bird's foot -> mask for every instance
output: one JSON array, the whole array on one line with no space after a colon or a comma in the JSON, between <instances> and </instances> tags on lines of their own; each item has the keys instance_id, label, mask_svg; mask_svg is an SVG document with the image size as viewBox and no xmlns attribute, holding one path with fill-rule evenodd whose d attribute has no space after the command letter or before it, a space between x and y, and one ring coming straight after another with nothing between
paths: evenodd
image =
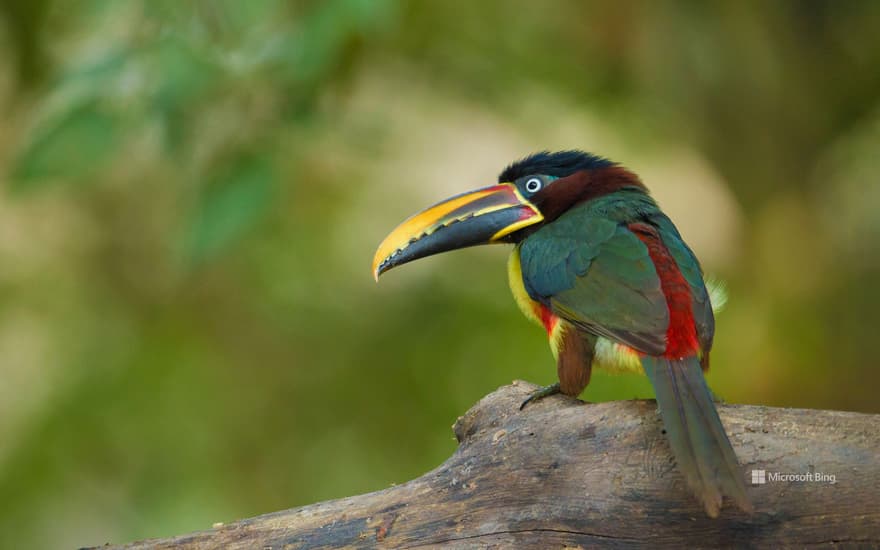
<instances>
[{"instance_id":1,"label":"bird's foot","mask_svg":"<svg viewBox=\"0 0 880 550\"><path fill-rule=\"evenodd\" d=\"M531 393L525 401L520 405L520 410L522 410L530 403L561 392L559 383L557 383L541 388Z\"/></svg>"}]
</instances>

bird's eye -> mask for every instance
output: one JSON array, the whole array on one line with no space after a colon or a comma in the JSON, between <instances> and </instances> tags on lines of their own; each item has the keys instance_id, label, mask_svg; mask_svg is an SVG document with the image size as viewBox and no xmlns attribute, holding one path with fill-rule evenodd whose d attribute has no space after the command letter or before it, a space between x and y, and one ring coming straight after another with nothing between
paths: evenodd
<instances>
[{"instance_id":1,"label":"bird's eye","mask_svg":"<svg viewBox=\"0 0 880 550\"><path fill-rule=\"evenodd\" d=\"M532 177L526 181L525 186L526 191L530 193L535 193L541 189L542 185L542 181L536 177Z\"/></svg>"}]
</instances>

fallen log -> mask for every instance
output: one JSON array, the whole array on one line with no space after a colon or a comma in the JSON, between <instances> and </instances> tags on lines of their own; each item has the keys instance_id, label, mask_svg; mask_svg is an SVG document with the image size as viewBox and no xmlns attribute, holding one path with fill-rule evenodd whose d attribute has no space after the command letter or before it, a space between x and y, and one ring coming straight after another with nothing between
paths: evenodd
<instances>
[{"instance_id":1,"label":"fallen log","mask_svg":"<svg viewBox=\"0 0 880 550\"><path fill-rule=\"evenodd\" d=\"M117 547L126 549L193 548L328 548L351 547L415 548L443 546L457 548L548 548L608 546L773 547L839 546L880 547L880 415L845 412L718 404L718 410L742 465L755 513L749 517L731 506L724 506L720 518L709 519L687 490L671 456L653 400L588 404L559 394L519 411L519 405L535 385L516 381L488 395L457 420L453 428L461 446L445 463L415 480L377 492L296 508L216 526L212 529L165 539L147 540Z\"/></svg>"}]
</instances>

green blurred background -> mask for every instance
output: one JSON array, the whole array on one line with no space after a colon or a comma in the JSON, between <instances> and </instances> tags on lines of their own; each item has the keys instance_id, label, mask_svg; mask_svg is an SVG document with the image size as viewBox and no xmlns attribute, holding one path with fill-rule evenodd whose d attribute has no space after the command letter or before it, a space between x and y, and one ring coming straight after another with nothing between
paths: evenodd
<instances>
[{"instance_id":1,"label":"green blurred background","mask_svg":"<svg viewBox=\"0 0 880 550\"><path fill-rule=\"evenodd\" d=\"M609 156L641 174L711 272L728 282L730 305L719 318L710 384L730 402L879 412L877 355L880 259L880 3L874 1L668 2L323 0L311 2L3 0L0 11L0 547L66 547L180 533L247 516L383 488L419 475L439 463L456 448L449 425L477 399L515 378L550 384L556 372L543 333L522 318L507 290L504 247L473 249L417 262L373 282L369 264L378 241L403 217L450 194L492 183L504 164L537 149L581 148ZM645 379L597 375L582 398L602 400L652 396Z\"/></svg>"}]
</instances>

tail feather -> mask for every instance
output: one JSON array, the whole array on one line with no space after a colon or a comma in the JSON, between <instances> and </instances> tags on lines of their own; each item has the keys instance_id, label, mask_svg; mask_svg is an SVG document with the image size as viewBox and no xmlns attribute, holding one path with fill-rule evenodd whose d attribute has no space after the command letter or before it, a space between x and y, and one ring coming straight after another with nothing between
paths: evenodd
<instances>
[{"instance_id":1,"label":"tail feather","mask_svg":"<svg viewBox=\"0 0 880 550\"><path fill-rule=\"evenodd\" d=\"M642 365L653 385L661 415L673 453L688 486L703 504L707 514L711 517L717 517L722 504L722 494L731 497L742 510L751 513L753 509L745 491L743 476L737 459L718 415L701 369L699 361L696 357L674 360L658 357L642 357Z\"/></svg>"}]
</instances>

